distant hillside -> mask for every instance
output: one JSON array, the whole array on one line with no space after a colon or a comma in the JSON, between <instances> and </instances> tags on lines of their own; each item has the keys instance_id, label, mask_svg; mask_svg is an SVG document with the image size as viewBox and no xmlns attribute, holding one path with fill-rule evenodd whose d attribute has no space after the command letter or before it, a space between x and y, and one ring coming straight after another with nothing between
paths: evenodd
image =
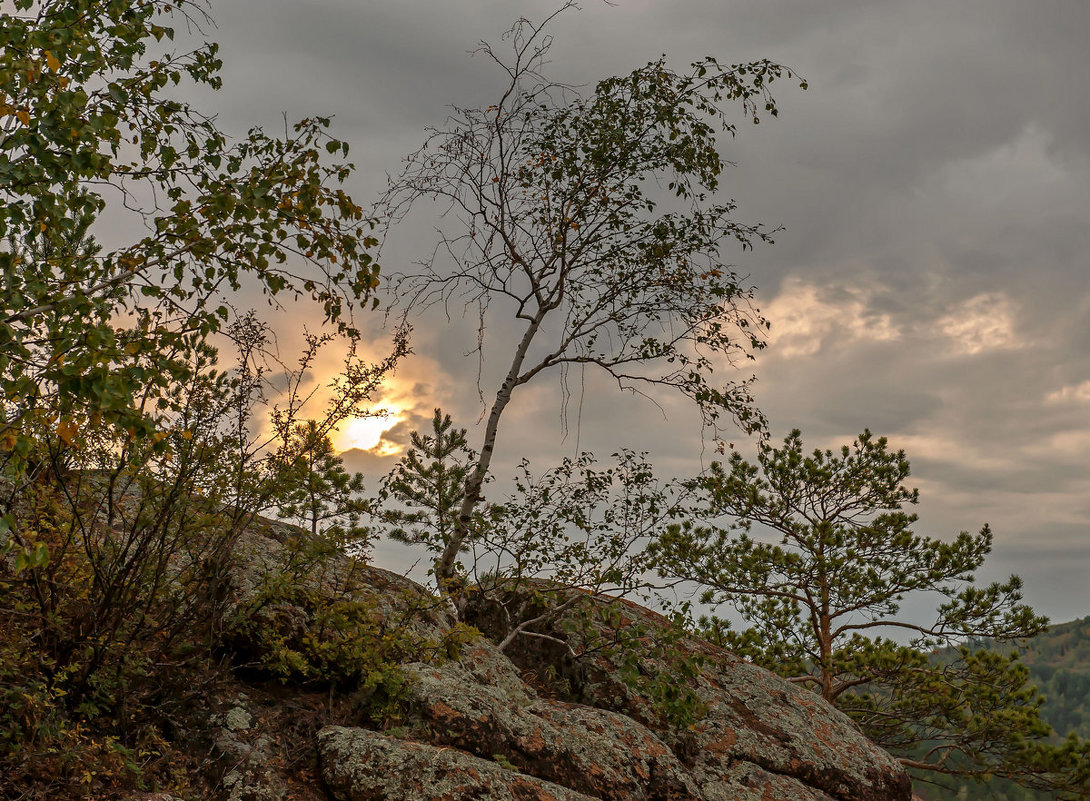
<instances>
[{"instance_id":1,"label":"distant hillside","mask_svg":"<svg viewBox=\"0 0 1090 801\"><path fill-rule=\"evenodd\" d=\"M1030 641L1021 651L1022 659L1029 668L1036 684L1046 696L1045 717L1061 735L1073 730L1084 737L1090 738L1090 617L1054 626L1047 632Z\"/></svg>"},{"instance_id":2,"label":"distant hillside","mask_svg":"<svg viewBox=\"0 0 1090 801\"><path fill-rule=\"evenodd\" d=\"M1033 681L1046 697L1042 715L1062 737L1072 731L1085 738L1090 738L1090 616L1082 619L1052 626L1049 630L1026 642L1017 649L1029 670ZM1007 782L997 781L984 785L973 783L948 789L917 787L916 794L928 801L1051 801L1053 794L1029 792ZM1006 651L1013 650L1010 645L998 646L988 641L978 641L972 645Z\"/></svg>"}]
</instances>

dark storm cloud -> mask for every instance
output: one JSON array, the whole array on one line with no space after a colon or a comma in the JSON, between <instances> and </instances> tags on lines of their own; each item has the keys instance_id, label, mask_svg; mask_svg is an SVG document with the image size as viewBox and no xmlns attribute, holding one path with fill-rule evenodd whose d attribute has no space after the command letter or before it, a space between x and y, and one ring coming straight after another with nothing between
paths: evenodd
<instances>
[{"instance_id":1,"label":"dark storm cloud","mask_svg":"<svg viewBox=\"0 0 1090 801\"><path fill-rule=\"evenodd\" d=\"M1090 557L1090 350L1090 55L1085 45L1090 3L981 0L973 2L826 2L620 1L613 6L586 0L584 10L556 20L552 75L579 84L629 70L666 52L676 66L710 53L730 62L767 57L790 65L808 78L811 89L779 88L781 118L741 127L737 139L723 142L725 155L738 163L724 179L725 192L738 200L741 219L785 226L774 246L728 255L758 288L758 299L773 323L772 343L749 368L759 377L758 398L778 437L796 425L814 446L839 444L868 426L907 451L925 498L922 521L930 533L948 533L989 520L997 527L995 569L1026 573L1029 598L1057 617L1090 612L1070 599L1086 581ZM331 114L361 171L352 188L368 203L430 125L442 125L446 104L488 104L502 78L484 59L465 55L483 37L493 41L520 13L539 19L557 6L543 2L398 2L239 0L215 8L226 67L226 89L216 98L224 123L238 132L253 123L277 126L280 115ZM570 398L569 435L564 437L555 383L528 389L514 407L497 452L507 466L526 453L543 462L580 444L603 453L624 445L652 449L662 469L690 473L707 460L693 416L677 401L661 398L662 409L615 393L608 383L589 374ZM415 358L428 360L413 394L418 406L387 437L396 441L440 404L469 427L480 417L471 323L449 324L439 315L419 325ZM427 221L411 221L395 232L382 257L388 271L427 255L433 240ZM499 349L486 351L485 379L501 367ZM494 322L488 332L500 344L508 330Z\"/></svg>"}]
</instances>

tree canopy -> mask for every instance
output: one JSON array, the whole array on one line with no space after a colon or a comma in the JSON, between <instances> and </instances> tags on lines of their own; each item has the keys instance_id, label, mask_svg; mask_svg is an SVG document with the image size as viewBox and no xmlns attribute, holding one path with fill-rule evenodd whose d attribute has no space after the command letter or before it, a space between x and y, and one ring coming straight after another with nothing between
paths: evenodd
<instances>
[{"instance_id":1,"label":"tree canopy","mask_svg":"<svg viewBox=\"0 0 1090 801\"><path fill-rule=\"evenodd\" d=\"M332 425L357 411L406 346L399 337L392 357L377 365L365 365L352 348L360 337L354 316L378 283L371 223L342 186L351 173L347 144L329 135L327 118L302 119L278 138L256 129L234 139L183 98L195 87L220 88L217 46L203 42L205 5L193 0L15 0L0 5L0 771L3 785L29 797L112 797L135 786L136 752L150 775L177 758L161 735L166 720L222 674L216 652L240 626L231 612L231 549L258 513L273 508L306 519L315 537L356 535L358 481L345 472L326 438ZM268 427L258 416L269 399L267 328L238 301L244 293L265 295L271 304L306 301L324 323L295 371L278 364L288 383L288 402ZM299 384L318 346L336 335L348 348L345 375L332 382L330 407L314 424L302 423ZM356 650L345 662L371 669L381 660L372 632L342 610L331 624ZM294 593L323 550L300 549L277 591ZM219 366L219 349L237 347L237 363ZM336 644L329 659L346 656Z\"/></svg>"},{"instance_id":2,"label":"tree canopy","mask_svg":"<svg viewBox=\"0 0 1090 801\"><path fill-rule=\"evenodd\" d=\"M5 403L0 413L0 442L9 458L27 458L36 438L53 436L69 442L83 424L98 420L152 433L158 404L170 405L168 388L191 375L194 351L232 316L230 295L245 284L274 298L307 296L319 304L327 321L353 336L351 309L376 286L377 269L366 249L375 243L362 210L340 186L353 167L330 158L345 156L348 145L327 135L327 118L302 119L287 138L272 138L257 128L233 141L212 120L170 91L184 81L218 90L220 62L216 45L175 43L175 25L199 27L207 22L202 4L188 0L16 0L0 17L0 241L0 385ZM142 233L126 244L107 249L88 244L102 216Z\"/></svg>"},{"instance_id":3,"label":"tree canopy","mask_svg":"<svg viewBox=\"0 0 1090 801\"><path fill-rule=\"evenodd\" d=\"M621 388L643 393L660 386L683 393L698 406L706 423L714 426L725 417L751 429L760 423L744 381L723 380L716 373L761 347L765 321L751 305L751 290L722 257L726 244L747 248L770 237L767 229L736 220L734 203L716 195L725 165L717 135L736 133L735 121L778 114L769 86L778 78L796 78L790 70L767 61L725 66L710 57L676 72L662 58L625 75L601 80L586 94L548 80L542 73L550 42L543 24L520 20L508 34L512 52L505 55L484 43L479 50L499 67L505 82L494 103L484 108L454 108L446 126L435 131L391 185L383 206L392 222L423 200L437 201L446 212L436 253L417 270L391 279L407 316L431 304L455 301L478 310L482 337L491 322L503 319L519 328L505 357L508 367L491 395L484 432L448 545L436 562L440 585L450 579L490 466L503 414L517 390L548 370L603 369Z\"/></svg>"},{"instance_id":4,"label":"tree canopy","mask_svg":"<svg viewBox=\"0 0 1090 801\"><path fill-rule=\"evenodd\" d=\"M807 453L797 429L778 447L760 444L756 464L733 452L727 465L716 463L696 484L706 495L708 526L691 521L672 526L651 548L661 576L698 584L703 604L731 606L749 627L735 632L722 618L703 619L704 634L815 691L851 715L871 738L889 749L914 769L979 777L1002 776L1032 785L1068 789L1080 780L1065 774L1086 767L1086 745L1076 741L1056 750L1044 742L1052 730L1040 717L1041 696L1028 680L1026 668L1005 654L971 650L963 644L973 637L1012 641L1038 634L1047 622L1021 602L1021 581L1016 577L979 587L974 580L993 544L987 525L975 536L963 531L950 542L915 534L916 516L903 508L918 502L918 491L905 485L911 469L903 451L890 451L887 440L865 431L849 446ZM941 597L934 619L921 621L901 610L906 597ZM942 660L932 656L940 646L949 646Z\"/></svg>"}]
</instances>

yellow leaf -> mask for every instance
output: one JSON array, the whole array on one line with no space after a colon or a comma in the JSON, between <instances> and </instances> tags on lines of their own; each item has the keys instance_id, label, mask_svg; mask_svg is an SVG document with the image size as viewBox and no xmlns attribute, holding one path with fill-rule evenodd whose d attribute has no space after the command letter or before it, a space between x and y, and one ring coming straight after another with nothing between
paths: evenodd
<instances>
[{"instance_id":1,"label":"yellow leaf","mask_svg":"<svg viewBox=\"0 0 1090 801\"><path fill-rule=\"evenodd\" d=\"M44 54L47 66L53 71L57 71L60 67L60 61L49 51L45 51Z\"/></svg>"},{"instance_id":2,"label":"yellow leaf","mask_svg":"<svg viewBox=\"0 0 1090 801\"><path fill-rule=\"evenodd\" d=\"M193 436L193 432L189 430L183 430L180 435L186 440L191 440Z\"/></svg>"},{"instance_id":3,"label":"yellow leaf","mask_svg":"<svg viewBox=\"0 0 1090 801\"><path fill-rule=\"evenodd\" d=\"M72 447L79 432L79 426L70 419L64 418L57 427L57 433L66 446Z\"/></svg>"},{"instance_id":4,"label":"yellow leaf","mask_svg":"<svg viewBox=\"0 0 1090 801\"><path fill-rule=\"evenodd\" d=\"M15 114L16 118L25 125L29 126L30 122L30 116L27 110L18 110Z\"/></svg>"}]
</instances>

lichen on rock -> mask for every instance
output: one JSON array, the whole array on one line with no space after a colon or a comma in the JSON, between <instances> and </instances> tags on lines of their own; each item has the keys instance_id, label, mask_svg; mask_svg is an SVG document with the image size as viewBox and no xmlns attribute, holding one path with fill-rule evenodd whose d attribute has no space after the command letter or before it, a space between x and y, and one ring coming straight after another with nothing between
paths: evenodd
<instances>
[{"instance_id":1,"label":"lichen on rock","mask_svg":"<svg viewBox=\"0 0 1090 801\"><path fill-rule=\"evenodd\" d=\"M703 669L688 682L703 706L700 719L680 729L657 713L655 704L628 680L608 650L585 649L587 633L569 620L556 620L539 636L517 641L502 652L486 635L451 649L431 649L398 668L404 679L395 729L383 732L380 720L338 720L309 735L316 775L306 797L349 801L457 801L473 799L527 801L905 801L911 798L909 778L895 760L865 739L849 719L815 695L704 641L675 636L676 655L664 654L661 644L640 652L638 636L633 642L639 669L652 676L670 670L672 656L697 657ZM243 695L225 704L216 720L215 746L223 767L219 798L224 801L297 797L299 776L277 776L275 760L267 760L267 708L258 716ZM372 567L354 573L351 591L387 622L408 626L432 643L448 640L457 627L427 592L404 577ZM631 603L598 598L591 603L611 606L595 625L620 625L631 631L651 631L669 624L655 613ZM249 555L243 587L255 587L254 573L272 569L281 542L263 548L258 534L245 541ZM542 674L572 677L562 693L540 680Z\"/></svg>"},{"instance_id":2,"label":"lichen on rock","mask_svg":"<svg viewBox=\"0 0 1090 801\"><path fill-rule=\"evenodd\" d=\"M522 774L459 750L400 740L363 729L329 727L319 732L318 743L323 778L335 801L470 801L595 801L590 797L564 787Z\"/></svg>"}]
</instances>

